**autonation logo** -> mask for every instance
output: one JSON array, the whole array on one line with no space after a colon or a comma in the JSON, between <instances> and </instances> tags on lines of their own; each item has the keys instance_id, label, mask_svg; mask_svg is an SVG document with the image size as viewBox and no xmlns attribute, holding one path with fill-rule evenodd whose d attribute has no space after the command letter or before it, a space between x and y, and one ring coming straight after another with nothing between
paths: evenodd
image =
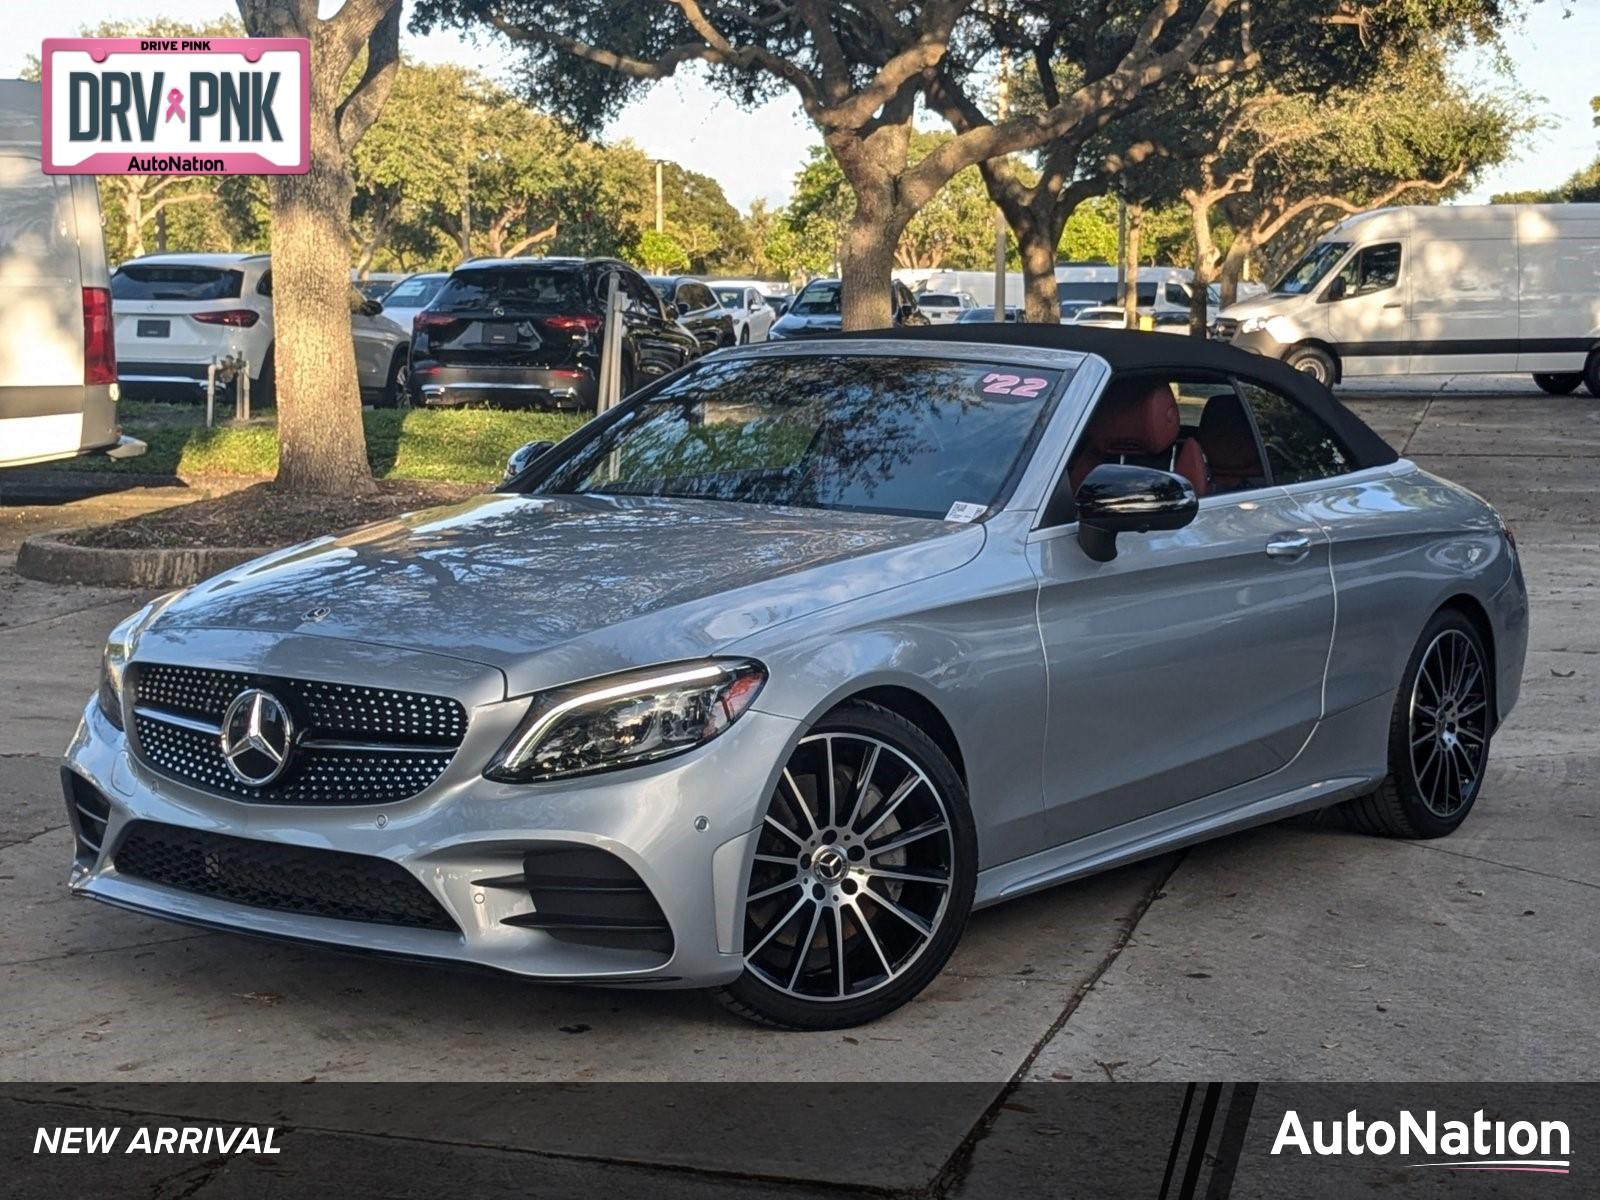
<instances>
[{"instance_id":1,"label":"autonation logo","mask_svg":"<svg viewBox=\"0 0 1600 1200\"><path fill-rule=\"evenodd\" d=\"M1296 1110L1286 1110L1271 1151L1274 1156L1292 1152L1318 1157L1369 1156L1376 1158L1421 1156L1432 1161L1398 1164L1409 1168L1443 1168L1466 1171L1500 1171L1566 1175L1570 1170L1570 1130L1564 1121L1490 1120L1481 1109L1473 1113L1471 1120L1442 1120L1432 1109L1419 1115L1402 1108L1393 1120L1364 1120L1355 1108L1333 1121L1313 1120L1307 1125Z\"/></svg>"}]
</instances>

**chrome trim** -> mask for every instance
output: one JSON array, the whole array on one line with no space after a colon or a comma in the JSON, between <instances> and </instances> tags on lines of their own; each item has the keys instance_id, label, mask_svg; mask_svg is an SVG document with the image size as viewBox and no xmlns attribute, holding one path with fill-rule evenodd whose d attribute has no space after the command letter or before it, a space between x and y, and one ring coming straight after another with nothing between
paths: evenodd
<instances>
[{"instance_id":1,"label":"chrome trim","mask_svg":"<svg viewBox=\"0 0 1600 1200\"><path fill-rule=\"evenodd\" d=\"M222 731L220 724L169 712L146 705L135 705L133 711L136 717L140 716L188 730L192 732L214 736L220 739Z\"/></svg>"}]
</instances>

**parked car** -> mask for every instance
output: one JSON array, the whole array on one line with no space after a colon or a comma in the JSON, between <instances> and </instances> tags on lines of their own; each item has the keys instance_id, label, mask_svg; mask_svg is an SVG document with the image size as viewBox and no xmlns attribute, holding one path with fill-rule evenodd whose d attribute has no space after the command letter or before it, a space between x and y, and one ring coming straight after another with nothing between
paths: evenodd
<instances>
[{"instance_id":1,"label":"parked car","mask_svg":"<svg viewBox=\"0 0 1600 1200\"><path fill-rule=\"evenodd\" d=\"M699 356L701 348L695 336L665 312L659 296L634 269L615 259L479 259L459 266L414 322L412 365L414 387L421 402L435 407L479 403L508 407L588 409L596 406L598 371L603 344L608 280L615 275L623 300L621 391L623 395Z\"/></svg>"},{"instance_id":2,"label":"parked car","mask_svg":"<svg viewBox=\"0 0 1600 1200\"><path fill-rule=\"evenodd\" d=\"M703 353L737 343L736 319L721 303L708 285L691 277L647 276L646 280L662 300L669 318L676 320L695 337Z\"/></svg>"},{"instance_id":3,"label":"parked car","mask_svg":"<svg viewBox=\"0 0 1600 1200\"><path fill-rule=\"evenodd\" d=\"M720 303L733 317L737 343L765 342L776 315L759 290L752 285L722 283L714 281L707 283Z\"/></svg>"},{"instance_id":4,"label":"parked car","mask_svg":"<svg viewBox=\"0 0 1600 1200\"><path fill-rule=\"evenodd\" d=\"M772 293L762 293L762 298L774 314L775 318L781 318L788 309L794 299L793 295Z\"/></svg>"},{"instance_id":5,"label":"parked car","mask_svg":"<svg viewBox=\"0 0 1600 1200\"><path fill-rule=\"evenodd\" d=\"M490 967L548 981L718 988L734 1011L783 1028L838 1028L877 1018L915 997L946 963L974 909L1262 822L1342 802L1357 827L1402 838L1442 837L1462 825L1482 788L1492 737L1517 700L1528 637L1527 591L1512 538L1487 502L1401 458L1318 383L1279 363L1208 341L1036 325L990 324L863 334L722 351L533 456L502 492L278 552L148 605L116 627L64 767L73 892L144 913L226 929Z\"/></svg>"},{"instance_id":6,"label":"parked car","mask_svg":"<svg viewBox=\"0 0 1600 1200\"><path fill-rule=\"evenodd\" d=\"M956 318L954 323L964 325L986 323L995 323L995 309L991 306L965 308ZM1017 322L1023 320L1023 310L1016 306L1006 306L1004 316L1005 322Z\"/></svg>"},{"instance_id":7,"label":"parked car","mask_svg":"<svg viewBox=\"0 0 1600 1200\"><path fill-rule=\"evenodd\" d=\"M402 272L370 272L363 278L357 272L351 271L351 283L366 299L383 301L399 281L406 277Z\"/></svg>"},{"instance_id":8,"label":"parked car","mask_svg":"<svg viewBox=\"0 0 1600 1200\"><path fill-rule=\"evenodd\" d=\"M267 254L168 253L145 256L123 263L111 276L120 382L124 388L170 395L175 389L192 395L206 384L209 363L239 357L247 364L254 404L271 404L276 393L271 262ZM350 287L351 326L359 385L365 397L375 404L396 405L408 399L408 331L382 315L382 305Z\"/></svg>"},{"instance_id":9,"label":"parked car","mask_svg":"<svg viewBox=\"0 0 1600 1200\"><path fill-rule=\"evenodd\" d=\"M1084 327L1121 330L1126 328L1126 314L1121 306L1093 305L1079 309L1073 317L1071 323L1074 327Z\"/></svg>"},{"instance_id":10,"label":"parked car","mask_svg":"<svg viewBox=\"0 0 1600 1200\"><path fill-rule=\"evenodd\" d=\"M919 308L932 324L948 324L957 322L964 313L975 308L975 301L969 292L924 292L914 293ZM993 310L991 305L991 320Z\"/></svg>"},{"instance_id":11,"label":"parked car","mask_svg":"<svg viewBox=\"0 0 1600 1200\"><path fill-rule=\"evenodd\" d=\"M1326 384L1353 377L1526 372L1544 392L1566 395L1583 383L1593 396L1600 391L1600 204L1522 204L1518 205L1394 207L1350 216L1327 233L1265 294L1230 305L1215 323L1217 336L1243 348L1280 359Z\"/></svg>"},{"instance_id":12,"label":"parked car","mask_svg":"<svg viewBox=\"0 0 1600 1200\"><path fill-rule=\"evenodd\" d=\"M449 272L425 272L408 276L396 283L382 298L383 315L394 321L404 329L411 330L417 313L423 310L443 286L449 276Z\"/></svg>"},{"instance_id":13,"label":"parked car","mask_svg":"<svg viewBox=\"0 0 1600 1200\"><path fill-rule=\"evenodd\" d=\"M1060 305L1060 323L1065 324L1072 323L1080 313L1089 308L1096 307L1095 301L1073 300L1061 300Z\"/></svg>"},{"instance_id":14,"label":"parked car","mask_svg":"<svg viewBox=\"0 0 1600 1200\"><path fill-rule=\"evenodd\" d=\"M819 279L809 282L795 298L787 310L773 326L769 334L769 340L783 340L839 333L842 326L841 300L843 285L839 279ZM921 313L914 296L906 286L897 280L891 280L891 309L893 313L893 325L897 328L924 327L930 324L928 317Z\"/></svg>"},{"instance_id":15,"label":"parked car","mask_svg":"<svg viewBox=\"0 0 1600 1200\"><path fill-rule=\"evenodd\" d=\"M118 458L142 454L144 443L121 434L117 414L116 352L111 321L111 296L95 180L92 176L46 175L41 168L40 87L34 82L0 80L0 466L19 465L104 451Z\"/></svg>"}]
</instances>

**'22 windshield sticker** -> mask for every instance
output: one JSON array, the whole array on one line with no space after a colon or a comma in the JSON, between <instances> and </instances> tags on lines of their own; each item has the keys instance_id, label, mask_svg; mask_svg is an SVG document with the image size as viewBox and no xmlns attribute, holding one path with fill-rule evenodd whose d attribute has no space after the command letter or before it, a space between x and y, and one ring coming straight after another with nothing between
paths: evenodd
<instances>
[{"instance_id":1,"label":"'22 windshield sticker","mask_svg":"<svg viewBox=\"0 0 1600 1200\"><path fill-rule=\"evenodd\" d=\"M1008 395L1025 398L1036 398L1049 384L1049 379L1034 377L1022 377L1017 375L990 371L981 378L981 391L985 394Z\"/></svg>"}]
</instances>

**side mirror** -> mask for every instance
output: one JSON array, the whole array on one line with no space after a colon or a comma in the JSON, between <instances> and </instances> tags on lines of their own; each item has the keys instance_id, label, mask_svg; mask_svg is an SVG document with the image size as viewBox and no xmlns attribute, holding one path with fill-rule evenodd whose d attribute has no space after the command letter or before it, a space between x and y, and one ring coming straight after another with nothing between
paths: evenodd
<instances>
[{"instance_id":1,"label":"side mirror","mask_svg":"<svg viewBox=\"0 0 1600 1200\"><path fill-rule=\"evenodd\" d=\"M526 443L513 452L508 458L503 479L509 481L524 471L531 463L556 445L555 441L544 440Z\"/></svg>"},{"instance_id":2,"label":"side mirror","mask_svg":"<svg viewBox=\"0 0 1600 1200\"><path fill-rule=\"evenodd\" d=\"M664 302L664 309L667 319L672 320L678 319L682 313L682 310L675 302Z\"/></svg>"},{"instance_id":3,"label":"side mirror","mask_svg":"<svg viewBox=\"0 0 1600 1200\"><path fill-rule=\"evenodd\" d=\"M915 305L910 303L902 303L896 308L895 315L895 322L900 323L908 321L913 317L917 310Z\"/></svg>"},{"instance_id":4,"label":"side mirror","mask_svg":"<svg viewBox=\"0 0 1600 1200\"><path fill-rule=\"evenodd\" d=\"M1335 277L1328 286L1323 295L1323 302L1336 302L1346 298L1349 290L1345 276L1341 275Z\"/></svg>"},{"instance_id":5,"label":"side mirror","mask_svg":"<svg viewBox=\"0 0 1600 1200\"><path fill-rule=\"evenodd\" d=\"M1179 529L1193 522L1198 510L1198 500L1191 482L1177 474L1153 468L1111 463L1095 466L1079 487L1074 498L1079 526L1078 539L1087 556L1100 563L1116 558L1116 539L1119 533L1138 533Z\"/></svg>"},{"instance_id":6,"label":"side mirror","mask_svg":"<svg viewBox=\"0 0 1600 1200\"><path fill-rule=\"evenodd\" d=\"M773 309L776 315L780 317L786 314L790 304L786 301L779 301L773 305Z\"/></svg>"}]
</instances>

